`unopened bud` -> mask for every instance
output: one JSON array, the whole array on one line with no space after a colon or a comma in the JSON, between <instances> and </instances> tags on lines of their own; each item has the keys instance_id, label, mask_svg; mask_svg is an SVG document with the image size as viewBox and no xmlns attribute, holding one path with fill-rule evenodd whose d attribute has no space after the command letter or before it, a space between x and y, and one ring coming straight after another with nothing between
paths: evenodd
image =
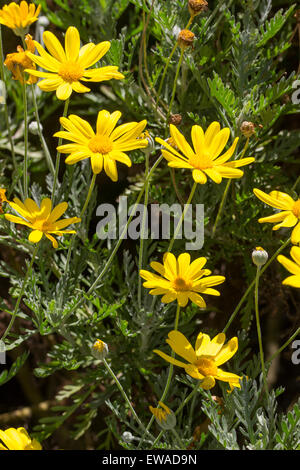
<instances>
[{"instance_id":1,"label":"unopened bud","mask_svg":"<svg viewBox=\"0 0 300 470\"><path fill-rule=\"evenodd\" d=\"M161 408L153 408L152 406L148 406L151 412L154 416L158 424L162 429L166 430L174 428L176 425L176 417L173 411L168 408L164 403L160 402L159 403L159 404Z\"/></svg>"},{"instance_id":2,"label":"unopened bud","mask_svg":"<svg viewBox=\"0 0 300 470\"><path fill-rule=\"evenodd\" d=\"M193 44L195 36L194 33L189 30L183 29L185 30L181 30L177 38L178 43L180 47L184 49L188 47L191 47Z\"/></svg>"},{"instance_id":3,"label":"unopened bud","mask_svg":"<svg viewBox=\"0 0 300 470\"><path fill-rule=\"evenodd\" d=\"M37 23L41 26L45 28L50 24L50 22L47 17L43 15L39 17Z\"/></svg>"},{"instance_id":4,"label":"unopened bud","mask_svg":"<svg viewBox=\"0 0 300 470\"><path fill-rule=\"evenodd\" d=\"M29 125L29 130L32 134L37 135L38 135L39 131L38 124L36 121L32 121ZM40 125L41 127L41 132L42 130L42 125Z\"/></svg>"},{"instance_id":5,"label":"unopened bud","mask_svg":"<svg viewBox=\"0 0 300 470\"><path fill-rule=\"evenodd\" d=\"M268 258L268 253L261 247L257 247L253 250L252 254L252 258L253 262L256 266L262 266L267 262Z\"/></svg>"},{"instance_id":6,"label":"unopened bud","mask_svg":"<svg viewBox=\"0 0 300 470\"><path fill-rule=\"evenodd\" d=\"M145 130L138 138L139 139L147 139L148 141L148 146L144 148L141 148L141 150L145 153L149 155L155 150L155 143L153 138L150 134L149 131Z\"/></svg>"},{"instance_id":7,"label":"unopened bud","mask_svg":"<svg viewBox=\"0 0 300 470\"><path fill-rule=\"evenodd\" d=\"M241 126L240 129L241 133L247 138L250 138L254 133L255 135L255 126L253 122L250 122L244 121Z\"/></svg>"},{"instance_id":8,"label":"unopened bud","mask_svg":"<svg viewBox=\"0 0 300 470\"><path fill-rule=\"evenodd\" d=\"M208 2L205 0L188 0L188 8L191 16L196 16L205 11L208 9Z\"/></svg>"},{"instance_id":9,"label":"unopened bud","mask_svg":"<svg viewBox=\"0 0 300 470\"><path fill-rule=\"evenodd\" d=\"M99 339L97 339L93 345L92 348L92 353L95 358L98 359L102 360L108 355L109 351L108 346L106 343Z\"/></svg>"},{"instance_id":10,"label":"unopened bud","mask_svg":"<svg viewBox=\"0 0 300 470\"><path fill-rule=\"evenodd\" d=\"M131 432L126 431L122 434L121 438L124 442L129 444L135 439Z\"/></svg>"}]
</instances>

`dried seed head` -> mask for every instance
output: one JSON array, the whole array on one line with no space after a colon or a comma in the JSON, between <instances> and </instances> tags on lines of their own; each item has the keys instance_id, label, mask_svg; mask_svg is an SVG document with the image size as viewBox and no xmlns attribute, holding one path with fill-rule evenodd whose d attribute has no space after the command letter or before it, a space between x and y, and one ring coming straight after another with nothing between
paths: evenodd
<instances>
[{"instance_id":1,"label":"dried seed head","mask_svg":"<svg viewBox=\"0 0 300 470\"><path fill-rule=\"evenodd\" d=\"M177 39L179 46L184 49L193 45L194 40L195 36L194 33L193 33L189 30L184 29L183 31L182 29L177 38Z\"/></svg>"},{"instance_id":2,"label":"dried seed head","mask_svg":"<svg viewBox=\"0 0 300 470\"><path fill-rule=\"evenodd\" d=\"M205 0L188 0L188 8L191 16L196 16L205 11L208 9L208 2Z\"/></svg>"},{"instance_id":3,"label":"dried seed head","mask_svg":"<svg viewBox=\"0 0 300 470\"><path fill-rule=\"evenodd\" d=\"M176 126L180 125L182 121L182 117L181 114L171 114L169 120L169 124L172 124Z\"/></svg>"},{"instance_id":4,"label":"dried seed head","mask_svg":"<svg viewBox=\"0 0 300 470\"><path fill-rule=\"evenodd\" d=\"M253 262L256 266L262 266L267 262L268 258L268 253L261 247L257 247L253 250L252 254L252 258Z\"/></svg>"},{"instance_id":5,"label":"dried seed head","mask_svg":"<svg viewBox=\"0 0 300 470\"><path fill-rule=\"evenodd\" d=\"M240 128L241 132L246 138L250 138L254 133L255 135L255 124L252 122L250 122L244 121L241 126Z\"/></svg>"}]
</instances>

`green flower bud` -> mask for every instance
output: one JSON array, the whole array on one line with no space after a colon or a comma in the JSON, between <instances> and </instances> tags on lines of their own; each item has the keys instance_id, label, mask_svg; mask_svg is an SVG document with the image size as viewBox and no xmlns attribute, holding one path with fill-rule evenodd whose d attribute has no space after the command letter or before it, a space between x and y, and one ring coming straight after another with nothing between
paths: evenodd
<instances>
[{"instance_id":1,"label":"green flower bud","mask_svg":"<svg viewBox=\"0 0 300 470\"><path fill-rule=\"evenodd\" d=\"M106 343L99 339L97 339L93 345L92 348L92 353L95 358L98 359L102 360L108 355L109 351L108 346Z\"/></svg>"},{"instance_id":2,"label":"green flower bud","mask_svg":"<svg viewBox=\"0 0 300 470\"><path fill-rule=\"evenodd\" d=\"M161 408L153 408L152 406L148 406L151 412L154 416L158 424L162 429L167 430L174 428L176 425L176 417L173 411L168 408L164 403L160 402L159 403L159 404Z\"/></svg>"},{"instance_id":3,"label":"green flower bud","mask_svg":"<svg viewBox=\"0 0 300 470\"><path fill-rule=\"evenodd\" d=\"M267 262L268 258L268 253L261 247L257 247L253 250L252 254L252 258L253 262L256 266L262 266Z\"/></svg>"}]
</instances>

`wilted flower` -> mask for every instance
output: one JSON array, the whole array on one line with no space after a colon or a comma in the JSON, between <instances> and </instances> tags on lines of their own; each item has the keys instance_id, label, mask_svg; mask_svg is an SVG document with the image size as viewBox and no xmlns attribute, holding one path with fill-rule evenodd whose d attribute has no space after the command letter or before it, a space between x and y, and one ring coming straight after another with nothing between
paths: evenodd
<instances>
[{"instance_id":1,"label":"wilted flower","mask_svg":"<svg viewBox=\"0 0 300 470\"><path fill-rule=\"evenodd\" d=\"M241 126L240 129L241 133L247 138L250 138L254 133L255 135L255 126L253 122L250 122L244 121Z\"/></svg>"},{"instance_id":2,"label":"wilted flower","mask_svg":"<svg viewBox=\"0 0 300 470\"><path fill-rule=\"evenodd\" d=\"M26 54L26 52L21 46L17 46L17 52L8 54L5 61L4 60L4 65L12 72L14 80L18 80L22 83L32 84L36 83L38 79L33 76L29 76L28 80L24 80L24 72L26 68L27 72L29 69L34 70L36 69L36 66ZM27 51L34 53L35 49L34 43L30 34L27 34L25 40L27 47Z\"/></svg>"},{"instance_id":3,"label":"wilted flower","mask_svg":"<svg viewBox=\"0 0 300 470\"><path fill-rule=\"evenodd\" d=\"M165 404L160 401L159 400L159 404L160 408L153 408L152 406L148 406L151 412L154 416L158 424L162 429L166 430L174 428L176 425L176 417L173 411L168 408Z\"/></svg>"},{"instance_id":4,"label":"wilted flower","mask_svg":"<svg viewBox=\"0 0 300 470\"><path fill-rule=\"evenodd\" d=\"M208 2L205 0L188 0L188 8L191 16L196 16L205 11L208 9Z\"/></svg>"},{"instance_id":5,"label":"wilted flower","mask_svg":"<svg viewBox=\"0 0 300 470\"><path fill-rule=\"evenodd\" d=\"M96 359L98 359L102 360L108 355L109 351L108 346L106 343L99 339L97 339L94 343L92 347L92 353Z\"/></svg>"},{"instance_id":6,"label":"wilted flower","mask_svg":"<svg viewBox=\"0 0 300 470\"><path fill-rule=\"evenodd\" d=\"M180 47L184 49L193 45L194 40L195 36L194 33L189 30L183 29L185 30L181 30L177 38L178 44Z\"/></svg>"}]
</instances>

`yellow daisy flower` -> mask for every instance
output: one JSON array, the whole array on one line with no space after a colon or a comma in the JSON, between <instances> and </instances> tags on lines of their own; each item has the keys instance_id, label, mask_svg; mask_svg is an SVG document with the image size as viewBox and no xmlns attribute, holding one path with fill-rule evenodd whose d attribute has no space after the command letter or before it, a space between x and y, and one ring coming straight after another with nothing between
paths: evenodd
<instances>
[{"instance_id":1,"label":"yellow daisy flower","mask_svg":"<svg viewBox=\"0 0 300 470\"><path fill-rule=\"evenodd\" d=\"M171 346L172 350L187 361L187 363L182 362L158 350L154 350L154 352L173 365L184 368L187 374L194 378L201 380L201 387L208 390L212 388L215 384L216 379L224 382L228 382L231 389L234 387L240 387L239 380L242 378L233 373L227 372L218 367L223 364L231 358L236 352L238 348L238 340L236 336L224 344L226 338L224 333L220 333L211 340L208 335L200 332L197 337L194 349L190 343L183 334L178 331L174 330L169 333L166 342Z\"/></svg>"},{"instance_id":2,"label":"yellow daisy flower","mask_svg":"<svg viewBox=\"0 0 300 470\"><path fill-rule=\"evenodd\" d=\"M186 168L192 170L193 180L198 183L203 184L207 183L207 176L212 179L215 183L221 183L222 178L239 178L243 176L243 171L237 168L254 162L254 158L250 157L228 162L235 150L238 140L238 136L234 141L231 147L222 155L220 155L226 145L229 138L230 132L229 128L220 129L220 124L217 122L212 122L204 134L203 129L198 125L192 126L191 137L194 149L193 150L184 137L174 125L170 124L170 134L177 148L176 149L161 138L156 138L156 141L166 148L162 150L163 157L169 162L168 166L175 168Z\"/></svg>"},{"instance_id":3,"label":"yellow daisy flower","mask_svg":"<svg viewBox=\"0 0 300 470\"><path fill-rule=\"evenodd\" d=\"M295 246L291 248L290 254L294 261L293 261L282 255L277 256L277 260L293 275L288 277L281 283L284 285L288 285L293 287L300 288L300 247Z\"/></svg>"},{"instance_id":4,"label":"yellow daisy flower","mask_svg":"<svg viewBox=\"0 0 300 470\"><path fill-rule=\"evenodd\" d=\"M25 225L33 230L29 235L28 240L33 243L38 243L44 234L51 242L54 248L58 248L58 244L56 240L51 234L59 236L68 233L77 233L73 230L62 230L71 224L80 222L82 220L76 217L68 218L58 221L58 220L67 209L68 205L67 201L59 204L52 210L52 204L50 198L43 198L40 208L32 199L27 198L23 204L18 198L14 198L13 202L9 201L9 204L21 217L10 214L5 214L6 219L14 223Z\"/></svg>"},{"instance_id":5,"label":"yellow daisy flower","mask_svg":"<svg viewBox=\"0 0 300 470\"><path fill-rule=\"evenodd\" d=\"M268 222L269 223L277 223L273 228L273 230L277 230L283 227L295 227L292 232L291 236L291 240L293 244L298 244L300 241L300 199L294 201L291 196L283 192L277 191L273 191L267 194L260 190L254 187L253 191L256 196L262 201L268 205L275 208L280 210L281 212L276 213L273 215L267 217L261 218L257 221L260 223Z\"/></svg>"},{"instance_id":6,"label":"yellow daisy flower","mask_svg":"<svg viewBox=\"0 0 300 470\"><path fill-rule=\"evenodd\" d=\"M203 257L198 258L191 263L190 254L186 253L179 255L178 259L171 253L168 252L164 254L163 263L155 262L150 263L150 266L162 276L143 270L140 271L140 276L147 281L142 285L147 288L151 288L150 295L163 295L161 301L164 303L169 303L176 300L181 307L186 306L189 300L202 308L206 307L206 303L200 294L206 294L218 296L221 294L216 290L210 287L223 283L225 280L225 276L210 276L211 271L203 268L207 260Z\"/></svg>"},{"instance_id":7,"label":"yellow daisy flower","mask_svg":"<svg viewBox=\"0 0 300 470\"><path fill-rule=\"evenodd\" d=\"M26 1L21 1L20 6L14 2L4 6L0 11L0 23L8 27L13 30L16 35L23 37L28 31L31 24L37 21L41 8L41 4L36 8L34 4L28 5Z\"/></svg>"},{"instance_id":8,"label":"yellow daisy flower","mask_svg":"<svg viewBox=\"0 0 300 470\"><path fill-rule=\"evenodd\" d=\"M48 31L44 32L43 37L45 45L49 53L36 41L34 43L36 48L40 55L38 56L28 52L27 54L30 59L42 68L48 70L48 72L25 70L32 75L43 78L37 85L44 91L49 92L56 90L56 95L58 99L65 100L69 98L73 90L78 93L90 92L89 88L83 85L80 81L91 82L100 82L114 78L117 79L123 79L124 75L119 72L117 66L108 66L86 70L95 64L106 54L109 49L111 44L108 40L98 44L88 43L80 48L80 36L77 28L72 26L67 29L65 37L65 50L54 34Z\"/></svg>"},{"instance_id":9,"label":"yellow daisy flower","mask_svg":"<svg viewBox=\"0 0 300 470\"><path fill-rule=\"evenodd\" d=\"M89 123L76 115L71 115L67 118L60 118L60 122L66 131L60 131L53 135L73 142L56 147L58 151L65 154L71 154L65 159L66 163L71 165L90 157L92 169L94 174L99 174L103 168L106 173L114 183L118 178L116 160L130 167L132 162L125 152L136 149L148 147L148 139L143 139L139 138L147 123L146 119L140 122L131 122L115 127L121 116L121 112L117 111L110 114L107 110L102 110L98 114L95 133Z\"/></svg>"},{"instance_id":10,"label":"yellow daisy flower","mask_svg":"<svg viewBox=\"0 0 300 470\"><path fill-rule=\"evenodd\" d=\"M13 79L24 83L24 74L25 69L36 69L35 65L26 54L24 50L21 46L17 46L17 51L19 52L8 54L3 64L12 72ZM27 34L25 40L27 48L27 51L34 53L35 47L31 34ZM30 76L25 82L28 84L34 84L38 81L38 77Z\"/></svg>"},{"instance_id":11,"label":"yellow daisy flower","mask_svg":"<svg viewBox=\"0 0 300 470\"><path fill-rule=\"evenodd\" d=\"M10 428L5 431L0 430L0 440L3 444L0 443L0 450L42 450L41 444L35 439L31 439L27 432L25 428L21 427L16 429L14 428Z\"/></svg>"}]
</instances>

